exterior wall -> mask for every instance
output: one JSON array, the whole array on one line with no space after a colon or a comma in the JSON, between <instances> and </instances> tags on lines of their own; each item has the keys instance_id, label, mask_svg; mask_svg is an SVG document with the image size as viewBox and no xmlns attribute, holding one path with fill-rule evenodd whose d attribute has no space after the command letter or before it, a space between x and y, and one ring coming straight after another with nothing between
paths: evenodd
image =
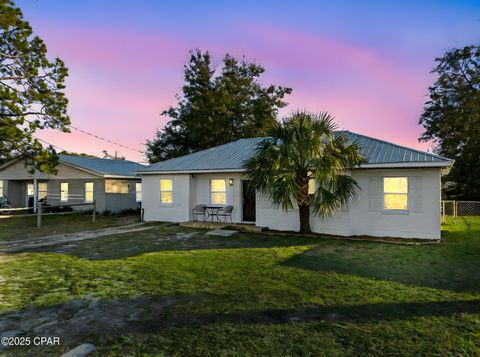
<instances>
[{"instance_id":1,"label":"exterior wall","mask_svg":"<svg viewBox=\"0 0 480 357\"><path fill-rule=\"evenodd\" d=\"M105 208L105 203L104 180L98 178L96 179L66 179L44 180L39 180L39 182L47 182L47 203L53 206L62 205L66 206L69 205L85 203L85 182L93 182L94 186L94 192L93 196L96 201L96 211L102 212ZM65 182L69 184L68 197L68 201L60 201L60 187L62 182ZM73 210L81 210L90 209L94 206L73 206Z\"/></svg>"},{"instance_id":2,"label":"exterior wall","mask_svg":"<svg viewBox=\"0 0 480 357\"><path fill-rule=\"evenodd\" d=\"M23 162L19 161L7 167L0 172L0 180L4 180L4 191L10 200L13 207L25 207L27 202L27 183L33 183L34 178L38 179L38 183L47 182L47 203L52 206L61 205L71 205L85 202L85 182L94 182L94 197L97 211L101 212L105 210L109 210L113 212L117 212L124 209L135 209L138 205L135 199L135 183L140 182L140 178L136 179L127 179L129 186L129 194L105 193L105 180L102 176L95 175L61 163L57 166L58 172L55 176L38 172L31 174L25 166ZM69 185L69 199L65 202L60 202L60 186L61 182L67 182ZM90 208L90 206L73 206L72 208L80 210Z\"/></svg>"},{"instance_id":3,"label":"exterior wall","mask_svg":"<svg viewBox=\"0 0 480 357\"><path fill-rule=\"evenodd\" d=\"M353 176L361 187L358 197L349 207L344 209L333 217L323 220L311 212L311 227L313 232L347 236L364 235L380 237L389 237L435 239L440 239L440 169L430 168L432 169L397 169L375 170L353 170ZM273 207L269 201L257 194L257 225L277 230L284 230L299 231L298 209L293 209L285 212L280 208ZM383 178L387 176L405 176L409 178L409 210L405 212L383 211Z\"/></svg>"},{"instance_id":4,"label":"exterior wall","mask_svg":"<svg viewBox=\"0 0 480 357\"><path fill-rule=\"evenodd\" d=\"M388 237L434 239L440 239L440 170L436 168L426 169L401 169L355 170L351 173L361 187L357 199L348 207L344 207L337 215L324 220L311 212L311 227L313 232L344 236L353 236L364 235L380 237ZM144 219L148 221L164 221L181 222L191 220L191 209L197 204L210 204L210 179L227 179L227 204L235 207L232 216L234 222L242 222L242 175L238 173L213 173L209 174L146 175L142 176L142 204L145 211ZM286 212L272 205L270 201L257 193L256 204L256 225L284 231L299 231L298 209L292 209ZM409 177L408 211L397 212L383 210L383 177ZM161 178L173 179L173 204L160 204L159 183ZM228 180L233 178L234 184L230 186Z\"/></svg>"},{"instance_id":5,"label":"exterior wall","mask_svg":"<svg viewBox=\"0 0 480 357\"><path fill-rule=\"evenodd\" d=\"M181 174L177 175L146 175L142 176L142 207L144 210L144 221L157 221L180 222L189 221L190 217L190 185L191 175L187 174ZM160 201L160 178L168 179L172 179L173 183L173 204L162 204Z\"/></svg>"},{"instance_id":6,"label":"exterior wall","mask_svg":"<svg viewBox=\"0 0 480 357\"><path fill-rule=\"evenodd\" d=\"M194 203L191 207L192 208L197 204L204 204L211 205L211 201L210 180L215 179L225 179L227 183L226 189L227 203L226 205L230 205L234 207L232 214L232 222L242 222L242 208L241 175L240 173L210 173L208 174L201 174L195 175L196 183L196 193ZM232 187L229 183L229 178L234 180Z\"/></svg>"},{"instance_id":7,"label":"exterior wall","mask_svg":"<svg viewBox=\"0 0 480 357\"><path fill-rule=\"evenodd\" d=\"M23 207L25 204L25 197L26 191L25 193L26 188L24 186L22 181L3 180L4 182L4 194L9 200L12 207Z\"/></svg>"},{"instance_id":8,"label":"exterior wall","mask_svg":"<svg viewBox=\"0 0 480 357\"><path fill-rule=\"evenodd\" d=\"M109 210L113 212L117 212L126 209L135 209L138 207L138 203L136 202L135 189L135 183L142 181L139 179L130 179L132 180L127 180L129 189L128 190L128 194L116 193L105 193L105 185L102 181L102 192L105 198L105 209Z\"/></svg>"},{"instance_id":9,"label":"exterior wall","mask_svg":"<svg viewBox=\"0 0 480 357\"><path fill-rule=\"evenodd\" d=\"M211 204L210 193L210 179L225 179L227 182L226 192L227 200L227 205L231 205L235 208L232 213L232 220L240 223L242 211L241 207L242 203L241 194L241 174L235 173L213 173L211 174L182 174L172 175L168 174L160 175L158 174L142 176L142 206L144 209L144 219L147 221L164 221L181 222L188 221L193 219L191 211L194 206L198 204ZM173 204L160 204L160 191L159 187L161 178L169 179L173 179ZM229 178L234 180L233 186L229 186Z\"/></svg>"}]
</instances>

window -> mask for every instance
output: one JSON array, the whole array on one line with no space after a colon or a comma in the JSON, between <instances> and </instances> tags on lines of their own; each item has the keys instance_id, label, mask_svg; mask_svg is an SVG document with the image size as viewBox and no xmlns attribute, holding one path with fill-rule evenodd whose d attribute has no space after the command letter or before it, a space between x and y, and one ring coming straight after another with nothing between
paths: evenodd
<instances>
[{"instance_id":1,"label":"window","mask_svg":"<svg viewBox=\"0 0 480 357\"><path fill-rule=\"evenodd\" d=\"M169 179L161 179L160 182L160 202L164 204L169 204L173 203L173 180Z\"/></svg>"},{"instance_id":2,"label":"window","mask_svg":"<svg viewBox=\"0 0 480 357\"><path fill-rule=\"evenodd\" d=\"M135 185L136 202L141 202L142 200L142 194L141 190L142 184L137 182Z\"/></svg>"},{"instance_id":3,"label":"window","mask_svg":"<svg viewBox=\"0 0 480 357\"><path fill-rule=\"evenodd\" d=\"M211 182L211 204L222 205L226 205L227 201L226 192L226 180L222 179L212 179Z\"/></svg>"},{"instance_id":4,"label":"window","mask_svg":"<svg viewBox=\"0 0 480 357\"><path fill-rule=\"evenodd\" d=\"M39 199L43 199L47 197L48 191L47 193L48 189L47 183L43 182L44 183L38 183L38 193Z\"/></svg>"},{"instance_id":5,"label":"window","mask_svg":"<svg viewBox=\"0 0 480 357\"><path fill-rule=\"evenodd\" d=\"M4 191L3 180L0 180L0 197L3 197L4 195Z\"/></svg>"},{"instance_id":6,"label":"window","mask_svg":"<svg viewBox=\"0 0 480 357\"><path fill-rule=\"evenodd\" d=\"M94 196L94 183L92 182L85 182L85 188L84 186L85 192L85 202L93 202Z\"/></svg>"},{"instance_id":7,"label":"window","mask_svg":"<svg viewBox=\"0 0 480 357\"><path fill-rule=\"evenodd\" d=\"M384 177L384 210L408 210L408 177Z\"/></svg>"},{"instance_id":8,"label":"window","mask_svg":"<svg viewBox=\"0 0 480 357\"><path fill-rule=\"evenodd\" d=\"M65 182L62 182L60 185L60 201L65 202L69 201L68 200L68 194L69 184Z\"/></svg>"},{"instance_id":9,"label":"window","mask_svg":"<svg viewBox=\"0 0 480 357\"><path fill-rule=\"evenodd\" d=\"M124 180L116 180L108 179L110 180L105 180L105 192L108 193L113 193L128 194L129 192L129 186L128 181Z\"/></svg>"},{"instance_id":10,"label":"window","mask_svg":"<svg viewBox=\"0 0 480 357\"><path fill-rule=\"evenodd\" d=\"M27 196L33 196L34 194L34 192L33 183L27 183Z\"/></svg>"}]
</instances>

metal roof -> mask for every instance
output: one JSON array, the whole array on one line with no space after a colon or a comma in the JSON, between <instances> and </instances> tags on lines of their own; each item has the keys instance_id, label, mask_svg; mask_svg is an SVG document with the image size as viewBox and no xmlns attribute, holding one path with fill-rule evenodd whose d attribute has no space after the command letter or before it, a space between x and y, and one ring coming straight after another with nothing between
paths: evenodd
<instances>
[{"instance_id":1,"label":"metal roof","mask_svg":"<svg viewBox=\"0 0 480 357\"><path fill-rule=\"evenodd\" d=\"M258 144L266 138L249 138L239 140L215 147L172 159L153 164L138 171L139 173L170 172L226 171L242 171L245 162L253 156ZM418 167L425 166L451 166L452 160L430 153L424 152L348 131L337 131L337 135L341 134L346 136L350 140L355 141L360 145L361 151L367 162L361 167L371 167L391 165L395 165L395 167L410 167L414 165Z\"/></svg>"},{"instance_id":2,"label":"metal roof","mask_svg":"<svg viewBox=\"0 0 480 357\"><path fill-rule=\"evenodd\" d=\"M136 176L135 172L144 168L144 165L134 162L126 160L103 159L72 155L59 155L60 159L60 162L72 165L79 168L94 172L102 176L129 176L134 177Z\"/></svg>"},{"instance_id":3,"label":"metal roof","mask_svg":"<svg viewBox=\"0 0 480 357\"><path fill-rule=\"evenodd\" d=\"M183 156L153 164L139 171L139 172L160 171L191 171L214 170L242 170L245 161L251 158L254 154L258 144L266 138L249 138L247 139L240 139L236 141L207 149Z\"/></svg>"},{"instance_id":4,"label":"metal roof","mask_svg":"<svg viewBox=\"0 0 480 357\"><path fill-rule=\"evenodd\" d=\"M360 145L362 153L368 164L380 164L417 163L434 162L450 164L452 162L450 159L434 154L402 146L382 140L345 130L344 131L337 132L340 133L352 141L356 141Z\"/></svg>"}]
</instances>

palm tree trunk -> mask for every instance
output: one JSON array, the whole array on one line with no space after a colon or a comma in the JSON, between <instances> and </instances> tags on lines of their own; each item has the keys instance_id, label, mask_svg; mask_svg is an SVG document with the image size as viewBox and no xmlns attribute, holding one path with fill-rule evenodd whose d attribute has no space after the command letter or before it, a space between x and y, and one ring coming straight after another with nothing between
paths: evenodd
<instances>
[{"instance_id":1,"label":"palm tree trunk","mask_svg":"<svg viewBox=\"0 0 480 357\"><path fill-rule=\"evenodd\" d=\"M300 205L299 208L300 229L300 233L311 233L310 222L310 205Z\"/></svg>"}]
</instances>

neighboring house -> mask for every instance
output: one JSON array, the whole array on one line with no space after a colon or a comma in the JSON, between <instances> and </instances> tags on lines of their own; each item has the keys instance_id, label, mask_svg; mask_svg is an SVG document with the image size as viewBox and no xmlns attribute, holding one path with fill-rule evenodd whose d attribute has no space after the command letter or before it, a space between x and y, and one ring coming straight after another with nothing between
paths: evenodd
<instances>
[{"instance_id":1,"label":"neighboring house","mask_svg":"<svg viewBox=\"0 0 480 357\"><path fill-rule=\"evenodd\" d=\"M350 171L361 187L356 200L348 207L344 207L337 215L324 220L315 214L311 214L311 227L314 232L345 236L365 236L434 239L440 238L440 200L441 174L452 165L452 161L434 154L423 152L347 131L342 131L349 139L358 141L367 163ZM192 208L198 204L234 206L233 222L250 222L273 230L299 231L298 209L291 209L286 212L275 206L265 197L250 188L243 174L245 161L254 155L257 145L263 138L253 138L240 140L184 156L151 165L137 172L142 178L144 220L149 221L168 221L179 222L192 220Z\"/></svg>"},{"instance_id":2,"label":"neighboring house","mask_svg":"<svg viewBox=\"0 0 480 357\"><path fill-rule=\"evenodd\" d=\"M42 199L46 197L47 204L52 206L61 205L65 206L82 203L92 203L95 199L97 211L102 212L106 210L116 212L125 209L135 209L141 200L141 179L133 172L146 167L140 164L125 160L104 159L70 155L60 155L60 161L57 174L45 174L38 171L30 174L31 167L25 166L25 161L18 159L7 163L0 167L0 196L6 196L10 201L12 207L21 207L36 206L37 198ZM85 209L85 206L72 206L78 209Z\"/></svg>"}]
</instances>

